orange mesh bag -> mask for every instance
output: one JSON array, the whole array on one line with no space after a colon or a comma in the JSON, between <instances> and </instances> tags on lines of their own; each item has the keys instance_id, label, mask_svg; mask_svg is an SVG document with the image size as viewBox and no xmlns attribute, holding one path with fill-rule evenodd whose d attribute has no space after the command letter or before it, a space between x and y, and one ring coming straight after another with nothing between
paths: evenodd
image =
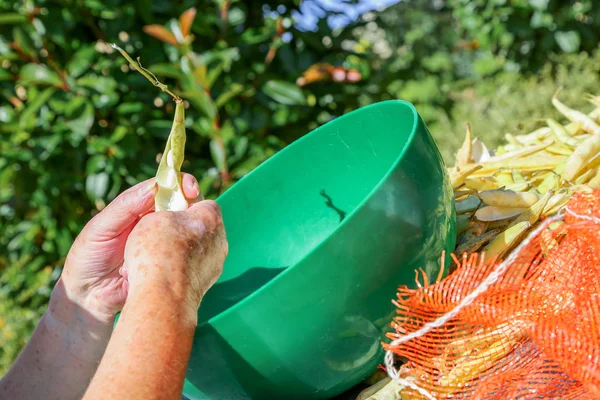
<instances>
[{"instance_id":1,"label":"orange mesh bag","mask_svg":"<svg viewBox=\"0 0 600 400\"><path fill-rule=\"evenodd\" d=\"M464 255L460 260L455 256L456 271L443 280L414 289L400 286L397 300L398 314L392 325L395 331L387 335L393 341L386 345L386 363L388 374L405 388L401 391L402 398L537 399L543 398L586 399L600 398L600 191L575 194L560 214L542 221L504 261L494 260L484 261L484 254ZM405 361L398 371L394 365L396 360Z\"/></svg>"}]
</instances>

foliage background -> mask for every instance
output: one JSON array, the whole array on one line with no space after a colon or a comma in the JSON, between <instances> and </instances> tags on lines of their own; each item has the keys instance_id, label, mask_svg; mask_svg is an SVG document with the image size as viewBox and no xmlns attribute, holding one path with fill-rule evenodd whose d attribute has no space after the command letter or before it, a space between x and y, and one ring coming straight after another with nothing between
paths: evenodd
<instances>
[{"instance_id":1,"label":"foliage background","mask_svg":"<svg viewBox=\"0 0 600 400\"><path fill-rule=\"evenodd\" d=\"M541 117L558 116L548 101L557 86L565 86L560 98L570 106L585 107L583 92L600 93L600 52L598 48L600 9L596 0L567 1L551 0L414 0L401 2L382 11L370 12L335 30L327 24L341 16L317 0L305 0L321 17L314 31L298 29L295 22L302 10L299 0L131 0L0 0L0 375L6 371L26 341L44 309L71 242L88 219L128 186L154 175L171 123L173 103L128 66L105 42L115 42L137 57L162 80L188 100L186 124L188 133L187 158L184 169L200 178L203 192L213 198L288 143L333 118L376 101L399 98L413 102L431 130L448 163L462 138L465 121L471 122L475 134L493 147L504 133L533 130ZM297 80L316 62L359 72L361 79L336 81L332 75L313 69L305 77L320 80L299 87ZM183 14L193 6L199 12ZM357 1L346 0L347 8Z\"/></svg>"}]
</instances>

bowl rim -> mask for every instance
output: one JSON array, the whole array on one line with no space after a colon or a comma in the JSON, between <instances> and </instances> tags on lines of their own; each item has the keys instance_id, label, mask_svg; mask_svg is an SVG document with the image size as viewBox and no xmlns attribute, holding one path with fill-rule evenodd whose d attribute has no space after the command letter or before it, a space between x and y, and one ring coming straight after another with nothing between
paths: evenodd
<instances>
[{"instance_id":1,"label":"bowl rim","mask_svg":"<svg viewBox=\"0 0 600 400\"><path fill-rule=\"evenodd\" d=\"M282 279L287 275L290 270L317 251L327 242L367 204L383 185L399 164L404 158L406 152L413 142L420 122L420 117L414 105L408 101L402 100L385 100L362 107L347 113L313 130L290 144L262 163L253 170L238 181L238 183L254 174L264 165L270 162L307 138L312 135L317 135L319 131L323 129L328 125L337 121L352 117L355 115L380 106L383 104L395 104L405 106L411 111L413 119L411 131L398 155L387 170L360 203L358 203L342 222L323 240L309 251L301 258L258 289L237 303L205 321L198 323L197 328L198 329L205 325L212 325L224 318L229 314L244 306L260 293L267 290L269 286ZM228 190L216 199L217 203L220 198L225 197L230 190Z\"/></svg>"}]
</instances>

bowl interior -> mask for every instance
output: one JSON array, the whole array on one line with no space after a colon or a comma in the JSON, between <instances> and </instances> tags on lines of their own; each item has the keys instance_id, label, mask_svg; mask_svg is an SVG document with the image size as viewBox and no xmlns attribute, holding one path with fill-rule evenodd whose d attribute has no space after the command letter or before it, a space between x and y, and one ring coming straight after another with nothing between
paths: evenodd
<instances>
[{"instance_id":1,"label":"bowl interior","mask_svg":"<svg viewBox=\"0 0 600 400\"><path fill-rule=\"evenodd\" d=\"M199 324L205 322L244 299L300 260L336 230L385 178L401 158L404 149L412 137L418 117L412 105L402 101L387 101L359 109L336 119L312 132L285 148L241 180L217 200L222 209L230 248L221 278L206 294L199 311Z\"/></svg>"}]
</instances>

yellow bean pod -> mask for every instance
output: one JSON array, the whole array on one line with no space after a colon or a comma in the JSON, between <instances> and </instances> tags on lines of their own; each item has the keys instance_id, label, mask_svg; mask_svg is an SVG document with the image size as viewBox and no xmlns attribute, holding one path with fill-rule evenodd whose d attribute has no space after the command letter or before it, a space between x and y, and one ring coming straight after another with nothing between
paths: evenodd
<instances>
[{"instance_id":1,"label":"yellow bean pod","mask_svg":"<svg viewBox=\"0 0 600 400\"><path fill-rule=\"evenodd\" d=\"M600 172L599 172L586 184L592 189L600 189Z\"/></svg>"},{"instance_id":2,"label":"yellow bean pod","mask_svg":"<svg viewBox=\"0 0 600 400\"><path fill-rule=\"evenodd\" d=\"M550 146L553 142L523 148L498 156L491 157L487 162L492 163L496 163L502 161L529 156L545 149Z\"/></svg>"},{"instance_id":3,"label":"yellow bean pod","mask_svg":"<svg viewBox=\"0 0 600 400\"><path fill-rule=\"evenodd\" d=\"M574 180L585 167L586 163L589 161L600 152L600 135L595 135L579 144L573 153L568 159L565 168L563 179L569 182L573 182Z\"/></svg>"},{"instance_id":4,"label":"yellow bean pod","mask_svg":"<svg viewBox=\"0 0 600 400\"><path fill-rule=\"evenodd\" d=\"M490 259L494 257L501 257L515 245L520 242L521 238L526 234L531 225L528 221L524 221L510 227L495 237L483 250L486 259Z\"/></svg>"},{"instance_id":5,"label":"yellow bean pod","mask_svg":"<svg viewBox=\"0 0 600 400\"><path fill-rule=\"evenodd\" d=\"M552 103L559 112L563 114L566 118L575 123L581 124L582 129L592 134L596 135L600 135L600 125L597 124L594 119L584 113L577 110L572 109L568 107L558 100L556 93L552 99Z\"/></svg>"},{"instance_id":6,"label":"yellow bean pod","mask_svg":"<svg viewBox=\"0 0 600 400\"><path fill-rule=\"evenodd\" d=\"M502 232L498 229L494 230L491 230L479 236L472 238L458 246L455 251L455 254L460 255L466 253L470 254L476 252L484 245L499 233Z\"/></svg>"},{"instance_id":7,"label":"yellow bean pod","mask_svg":"<svg viewBox=\"0 0 600 400\"><path fill-rule=\"evenodd\" d=\"M541 183L537 187L537 191L541 194L546 194L549 190L553 189L558 188L561 179L560 175L554 172L555 171L550 171L545 177Z\"/></svg>"},{"instance_id":8,"label":"yellow bean pod","mask_svg":"<svg viewBox=\"0 0 600 400\"><path fill-rule=\"evenodd\" d=\"M513 226L517 225L522 222L527 222L531 225L534 225L538 220L542 214L547 203L554 193L552 191L548 191L547 193L534 204L528 208L522 213L509 225L509 229Z\"/></svg>"},{"instance_id":9,"label":"yellow bean pod","mask_svg":"<svg viewBox=\"0 0 600 400\"><path fill-rule=\"evenodd\" d=\"M488 222L511 218L521 214L527 209L523 208L511 208L505 207L488 206L481 208L475 213L475 217L479 220Z\"/></svg>"},{"instance_id":10,"label":"yellow bean pod","mask_svg":"<svg viewBox=\"0 0 600 400\"><path fill-rule=\"evenodd\" d=\"M456 166L460 167L464 165L472 163L472 135L471 131L470 124L467 124L465 138L463 143L461 147L458 151L456 157Z\"/></svg>"},{"instance_id":11,"label":"yellow bean pod","mask_svg":"<svg viewBox=\"0 0 600 400\"><path fill-rule=\"evenodd\" d=\"M578 141L570 135L567 129L561 124L553 119L547 119L547 123L558 140L563 143L573 147L577 147Z\"/></svg>"},{"instance_id":12,"label":"yellow bean pod","mask_svg":"<svg viewBox=\"0 0 600 400\"><path fill-rule=\"evenodd\" d=\"M493 176L496 180L497 181L499 186L501 187L514 184L515 183L513 179L512 174L510 170L499 170L499 171L493 174Z\"/></svg>"},{"instance_id":13,"label":"yellow bean pod","mask_svg":"<svg viewBox=\"0 0 600 400\"><path fill-rule=\"evenodd\" d=\"M183 101L179 100L176 104L175 115L171 131L157 171L156 178L158 189L155 199L155 207L156 211L180 211L188 208L188 203L184 195L182 187L181 167L184 160L186 136L184 121L184 108Z\"/></svg>"},{"instance_id":14,"label":"yellow bean pod","mask_svg":"<svg viewBox=\"0 0 600 400\"><path fill-rule=\"evenodd\" d=\"M532 192L517 192L509 190L491 190L479 193L479 197L486 205L491 206L514 208L524 208L529 207L536 203L539 199L539 196Z\"/></svg>"}]
</instances>

